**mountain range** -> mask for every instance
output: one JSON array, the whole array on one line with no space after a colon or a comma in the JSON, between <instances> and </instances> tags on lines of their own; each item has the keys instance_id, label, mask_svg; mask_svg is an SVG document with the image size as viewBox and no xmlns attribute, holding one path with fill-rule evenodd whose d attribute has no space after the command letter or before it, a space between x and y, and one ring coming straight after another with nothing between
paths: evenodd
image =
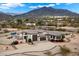
<instances>
[{"instance_id":1,"label":"mountain range","mask_svg":"<svg viewBox=\"0 0 79 59\"><path fill-rule=\"evenodd\" d=\"M15 17L20 18L28 18L32 19L39 18L43 16L79 16L79 14L76 13L65 9L57 9L50 7L43 7L41 8L35 9L31 11L20 15L16 15Z\"/></svg>"},{"instance_id":2,"label":"mountain range","mask_svg":"<svg viewBox=\"0 0 79 59\"><path fill-rule=\"evenodd\" d=\"M36 18L44 16L79 16L79 14L65 9L58 9L50 7L44 7L36 9L29 11L29 12L17 15L12 15L8 13L6 13L0 12L0 20L6 20L4 19L8 20L6 19L19 18Z\"/></svg>"},{"instance_id":3,"label":"mountain range","mask_svg":"<svg viewBox=\"0 0 79 59\"><path fill-rule=\"evenodd\" d=\"M5 20L12 20L13 18L13 16L8 14L9 13L0 12L0 21Z\"/></svg>"}]
</instances>

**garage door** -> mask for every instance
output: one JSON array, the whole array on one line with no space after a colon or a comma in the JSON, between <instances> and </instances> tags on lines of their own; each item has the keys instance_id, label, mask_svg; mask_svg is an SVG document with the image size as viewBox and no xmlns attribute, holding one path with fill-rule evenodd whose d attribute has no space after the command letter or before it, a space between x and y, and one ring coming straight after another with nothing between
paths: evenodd
<instances>
[{"instance_id":1,"label":"garage door","mask_svg":"<svg viewBox=\"0 0 79 59\"><path fill-rule=\"evenodd\" d=\"M41 36L40 41L42 41L46 40L46 37L42 37Z\"/></svg>"},{"instance_id":2,"label":"garage door","mask_svg":"<svg viewBox=\"0 0 79 59\"><path fill-rule=\"evenodd\" d=\"M33 35L33 41L37 41L37 35Z\"/></svg>"}]
</instances>

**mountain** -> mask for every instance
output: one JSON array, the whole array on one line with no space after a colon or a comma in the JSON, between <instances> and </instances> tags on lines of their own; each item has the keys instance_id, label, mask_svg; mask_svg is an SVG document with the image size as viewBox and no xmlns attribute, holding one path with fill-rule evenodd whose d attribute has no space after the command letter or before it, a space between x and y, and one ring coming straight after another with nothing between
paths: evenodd
<instances>
[{"instance_id":1,"label":"mountain","mask_svg":"<svg viewBox=\"0 0 79 59\"><path fill-rule=\"evenodd\" d=\"M0 12L0 21L5 20L12 20L13 18L13 16L12 16L7 13Z\"/></svg>"},{"instance_id":2,"label":"mountain","mask_svg":"<svg viewBox=\"0 0 79 59\"><path fill-rule=\"evenodd\" d=\"M65 9L57 9L50 7L44 7L36 9L35 9L31 11L20 15L16 15L16 17L17 17L20 18L18 17L23 18L37 18L43 16L79 16L79 14L76 13Z\"/></svg>"},{"instance_id":3,"label":"mountain","mask_svg":"<svg viewBox=\"0 0 79 59\"><path fill-rule=\"evenodd\" d=\"M18 15L19 14L13 13L5 13L12 16Z\"/></svg>"},{"instance_id":4,"label":"mountain","mask_svg":"<svg viewBox=\"0 0 79 59\"><path fill-rule=\"evenodd\" d=\"M79 16L79 14L76 13L65 9L57 9L50 7L43 7L41 8L35 9L29 12L17 15L16 15L13 13L6 13L0 12L0 21L3 20L12 20L14 18L27 18L34 19L39 18L39 19L43 16ZM15 16L14 17L14 15L15 15Z\"/></svg>"}]
</instances>

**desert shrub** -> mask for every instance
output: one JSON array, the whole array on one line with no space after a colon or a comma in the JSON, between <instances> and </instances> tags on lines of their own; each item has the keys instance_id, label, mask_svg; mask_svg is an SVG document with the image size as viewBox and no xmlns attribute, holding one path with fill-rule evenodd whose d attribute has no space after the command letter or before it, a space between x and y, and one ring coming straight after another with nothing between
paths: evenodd
<instances>
[{"instance_id":1,"label":"desert shrub","mask_svg":"<svg viewBox=\"0 0 79 59\"><path fill-rule=\"evenodd\" d=\"M21 40L20 43L23 43Z\"/></svg>"},{"instance_id":2,"label":"desert shrub","mask_svg":"<svg viewBox=\"0 0 79 59\"><path fill-rule=\"evenodd\" d=\"M29 43L32 42L30 38L28 41Z\"/></svg>"},{"instance_id":3,"label":"desert shrub","mask_svg":"<svg viewBox=\"0 0 79 59\"><path fill-rule=\"evenodd\" d=\"M56 29L53 28L49 28L47 29L51 31L52 29L52 31Z\"/></svg>"},{"instance_id":4,"label":"desert shrub","mask_svg":"<svg viewBox=\"0 0 79 59\"><path fill-rule=\"evenodd\" d=\"M29 44L30 42L33 46L33 42L30 38L28 41Z\"/></svg>"},{"instance_id":5,"label":"desert shrub","mask_svg":"<svg viewBox=\"0 0 79 59\"><path fill-rule=\"evenodd\" d=\"M52 52L51 51L47 51L43 54L45 54L49 56L53 55L52 54Z\"/></svg>"},{"instance_id":6,"label":"desert shrub","mask_svg":"<svg viewBox=\"0 0 79 59\"><path fill-rule=\"evenodd\" d=\"M64 56L68 55L71 51L68 47L64 46L60 46L60 53Z\"/></svg>"},{"instance_id":7,"label":"desert shrub","mask_svg":"<svg viewBox=\"0 0 79 59\"><path fill-rule=\"evenodd\" d=\"M12 45L16 45L20 42L17 41L14 41L10 44Z\"/></svg>"},{"instance_id":8,"label":"desert shrub","mask_svg":"<svg viewBox=\"0 0 79 59\"><path fill-rule=\"evenodd\" d=\"M58 28L60 29L56 29L56 31L67 31L64 29Z\"/></svg>"},{"instance_id":9,"label":"desert shrub","mask_svg":"<svg viewBox=\"0 0 79 59\"><path fill-rule=\"evenodd\" d=\"M79 30L76 32L79 33Z\"/></svg>"},{"instance_id":10,"label":"desert shrub","mask_svg":"<svg viewBox=\"0 0 79 59\"><path fill-rule=\"evenodd\" d=\"M9 31L8 30L4 30L4 33L8 33Z\"/></svg>"}]
</instances>

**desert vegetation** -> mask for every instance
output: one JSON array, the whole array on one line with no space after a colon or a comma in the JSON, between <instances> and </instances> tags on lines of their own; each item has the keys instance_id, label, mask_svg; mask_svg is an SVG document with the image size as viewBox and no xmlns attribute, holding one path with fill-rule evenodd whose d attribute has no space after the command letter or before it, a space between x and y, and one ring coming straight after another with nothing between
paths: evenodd
<instances>
[{"instance_id":1,"label":"desert vegetation","mask_svg":"<svg viewBox=\"0 0 79 59\"><path fill-rule=\"evenodd\" d=\"M57 20L56 18L52 18L48 17L47 19L43 18L39 19L41 20L37 19L34 20L32 22L31 19L16 19L16 18L13 20L8 20L10 21L7 20L0 22L0 28L12 28L25 29L33 29L37 26L50 26L61 27L65 26L72 27L79 27L79 19L78 21L79 18L72 18L75 20L73 20L70 18L60 18L63 20ZM34 23L37 25L35 25L27 26L26 23L31 23L29 24ZM65 29L64 29L63 29L60 28L55 30L59 31L65 31ZM51 28L49 28L49 30L54 30ZM38 21L36 20L40 20Z\"/></svg>"},{"instance_id":2,"label":"desert vegetation","mask_svg":"<svg viewBox=\"0 0 79 59\"><path fill-rule=\"evenodd\" d=\"M67 56L70 52L71 54L71 50L67 47L64 45L65 46L60 46L60 54L64 56Z\"/></svg>"}]
</instances>

